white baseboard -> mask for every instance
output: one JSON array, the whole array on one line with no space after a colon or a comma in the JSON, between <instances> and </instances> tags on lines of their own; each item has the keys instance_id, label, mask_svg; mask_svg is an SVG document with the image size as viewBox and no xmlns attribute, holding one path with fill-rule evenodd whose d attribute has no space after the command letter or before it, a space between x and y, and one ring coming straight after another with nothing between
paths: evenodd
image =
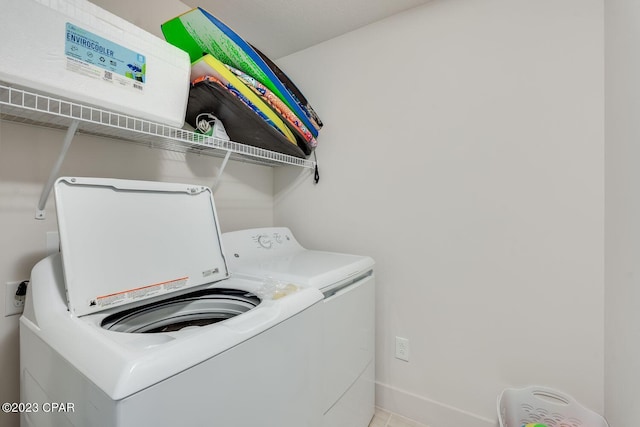
<instances>
[{"instance_id":1,"label":"white baseboard","mask_svg":"<svg viewBox=\"0 0 640 427\"><path fill-rule=\"evenodd\" d=\"M427 425L431 427L496 427L498 424L497 420L488 419L448 405L396 388L387 384L376 382L376 406L389 411Z\"/></svg>"}]
</instances>

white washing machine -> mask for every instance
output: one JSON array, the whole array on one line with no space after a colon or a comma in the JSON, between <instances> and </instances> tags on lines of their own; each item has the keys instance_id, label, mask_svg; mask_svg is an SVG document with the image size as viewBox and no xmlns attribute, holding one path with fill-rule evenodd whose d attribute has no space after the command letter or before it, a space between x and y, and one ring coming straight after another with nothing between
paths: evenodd
<instances>
[{"instance_id":1,"label":"white washing machine","mask_svg":"<svg viewBox=\"0 0 640 427\"><path fill-rule=\"evenodd\" d=\"M62 252L42 260L33 269L20 329L21 398L25 410L21 419L22 426L81 427L199 426L212 425L240 427L318 427L321 422L321 380L317 367L320 362L322 323L322 293L311 287L290 288L288 295L278 299L260 299L254 295L262 282L229 277L210 189L192 185L86 178L60 178L54 186Z\"/></svg>"},{"instance_id":2,"label":"white washing machine","mask_svg":"<svg viewBox=\"0 0 640 427\"><path fill-rule=\"evenodd\" d=\"M323 427L367 427L374 413L375 395L375 348L375 302L374 261L369 257L311 250L307 250L298 243L288 228L259 228L222 234L223 247L227 257L228 265L233 277L250 278L267 282L280 282L283 286L290 283L320 290L324 296L322 304L322 359L319 365L322 381L322 397Z\"/></svg>"}]
</instances>

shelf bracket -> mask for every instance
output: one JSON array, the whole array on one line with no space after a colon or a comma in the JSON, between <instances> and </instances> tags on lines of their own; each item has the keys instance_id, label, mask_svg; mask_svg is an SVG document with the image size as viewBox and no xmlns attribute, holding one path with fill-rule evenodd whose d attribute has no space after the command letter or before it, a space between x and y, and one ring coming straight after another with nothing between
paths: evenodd
<instances>
[{"instance_id":1,"label":"shelf bracket","mask_svg":"<svg viewBox=\"0 0 640 427\"><path fill-rule=\"evenodd\" d=\"M66 133L62 148L57 160L52 169L48 180L44 187L37 206L35 218L42 221L46 217L45 210L46 203L50 193L57 178L61 167L71 143L72 140L77 130L79 124L79 120L73 120L69 126Z\"/></svg>"},{"instance_id":2,"label":"shelf bracket","mask_svg":"<svg viewBox=\"0 0 640 427\"><path fill-rule=\"evenodd\" d=\"M212 189L212 193L215 193L220 183L220 179L225 169L231 154L231 151L227 151L227 152L220 167L216 176L213 184L211 188Z\"/></svg>"}]
</instances>

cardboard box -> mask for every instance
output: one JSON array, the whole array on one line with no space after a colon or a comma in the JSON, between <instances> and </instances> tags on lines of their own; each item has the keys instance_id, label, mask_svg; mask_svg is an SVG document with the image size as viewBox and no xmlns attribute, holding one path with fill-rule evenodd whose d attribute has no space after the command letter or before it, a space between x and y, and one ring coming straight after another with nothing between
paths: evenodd
<instances>
[{"instance_id":1,"label":"cardboard box","mask_svg":"<svg viewBox=\"0 0 640 427\"><path fill-rule=\"evenodd\" d=\"M183 126L189 87L190 63L187 53L151 34L85 0L0 0L0 81L25 87L34 91L47 93L81 103L177 127Z\"/></svg>"}]
</instances>

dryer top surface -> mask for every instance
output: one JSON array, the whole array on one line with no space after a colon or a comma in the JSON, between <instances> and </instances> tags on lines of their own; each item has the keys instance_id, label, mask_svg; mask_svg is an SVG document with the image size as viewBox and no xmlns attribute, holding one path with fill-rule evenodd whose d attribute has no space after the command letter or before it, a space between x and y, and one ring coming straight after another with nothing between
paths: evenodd
<instances>
[{"instance_id":1,"label":"dryer top surface","mask_svg":"<svg viewBox=\"0 0 640 427\"><path fill-rule=\"evenodd\" d=\"M238 231L223 234L222 238L224 249L227 254L228 265L232 274L237 274L264 280L271 279L290 282L298 285L309 286L322 290L344 280L372 269L375 262L370 257L340 253L310 250L306 249L299 244L289 229L285 227L274 227Z\"/></svg>"}]
</instances>

